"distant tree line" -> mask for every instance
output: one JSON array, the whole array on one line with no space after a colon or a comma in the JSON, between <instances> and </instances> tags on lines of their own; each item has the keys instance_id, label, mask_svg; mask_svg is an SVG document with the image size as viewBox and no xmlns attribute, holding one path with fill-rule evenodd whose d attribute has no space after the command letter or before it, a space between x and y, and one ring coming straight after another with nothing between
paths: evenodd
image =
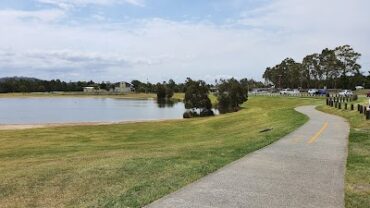
<instances>
[{"instance_id":1,"label":"distant tree line","mask_svg":"<svg viewBox=\"0 0 370 208\"><path fill-rule=\"evenodd\" d=\"M74 92L83 91L83 87L94 87L97 89L101 89L105 90L114 89L119 83L104 82L84 81L68 82L62 81L58 79L52 80L43 80L35 78L23 77L6 77L4 78L0 78L0 93L11 93L20 92L24 93L31 92L51 92L55 91ZM166 82L153 84L149 82L142 82L138 80L134 80L130 83L133 87L136 93L156 93L159 91L163 90L162 85L167 89L167 93L186 93L186 83L177 83L171 79ZM254 88L260 88L264 87L263 83L254 80L250 80L244 79L244 84L249 85L251 89ZM205 84L210 89L216 88L214 84Z\"/></svg>"},{"instance_id":2,"label":"distant tree line","mask_svg":"<svg viewBox=\"0 0 370 208\"><path fill-rule=\"evenodd\" d=\"M185 84L183 83L177 83L173 80L171 79L167 82L153 84L149 82L142 82L138 80L134 80L130 82L133 86L135 90L135 92L140 93L157 93L158 87L162 86L160 85L165 85L175 93L184 92L185 92L184 87L185 89Z\"/></svg>"},{"instance_id":3,"label":"distant tree line","mask_svg":"<svg viewBox=\"0 0 370 208\"><path fill-rule=\"evenodd\" d=\"M11 93L20 92L24 93L29 92L41 92L64 91L82 91L84 87L97 85L93 81L85 82L80 81L78 82L68 82L62 81L58 79L49 81L32 78L18 77L13 77L9 78L4 78L0 79L0 93Z\"/></svg>"},{"instance_id":4,"label":"distant tree line","mask_svg":"<svg viewBox=\"0 0 370 208\"><path fill-rule=\"evenodd\" d=\"M339 46L334 49L330 49L326 48L319 53L310 54L303 58L302 62L297 62L291 58L287 58L275 66L267 68L262 77L268 82L272 84L277 88L321 88L325 87L330 88L352 89L359 85L365 87L370 88L370 75L366 77L363 72L360 71L361 65L357 63L362 54L357 52L349 45L342 45L344 46Z\"/></svg>"}]
</instances>

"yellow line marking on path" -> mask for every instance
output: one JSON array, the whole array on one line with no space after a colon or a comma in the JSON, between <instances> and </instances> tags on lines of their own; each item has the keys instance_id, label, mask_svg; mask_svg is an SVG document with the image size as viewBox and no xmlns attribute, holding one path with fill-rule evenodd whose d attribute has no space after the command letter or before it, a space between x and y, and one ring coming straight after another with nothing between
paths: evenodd
<instances>
[{"instance_id":1,"label":"yellow line marking on path","mask_svg":"<svg viewBox=\"0 0 370 208\"><path fill-rule=\"evenodd\" d=\"M314 143L325 130L328 126L328 122L325 122L322 128L317 132L316 133L315 135L311 137L307 143L310 144Z\"/></svg>"}]
</instances>

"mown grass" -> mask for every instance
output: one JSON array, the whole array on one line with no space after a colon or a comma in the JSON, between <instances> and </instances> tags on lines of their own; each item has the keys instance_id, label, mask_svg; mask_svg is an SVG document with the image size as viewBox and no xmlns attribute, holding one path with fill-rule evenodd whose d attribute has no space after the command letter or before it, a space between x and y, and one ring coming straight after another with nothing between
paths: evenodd
<instances>
[{"instance_id":1,"label":"mown grass","mask_svg":"<svg viewBox=\"0 0 370 208\"><path fill-rule=\"evenodd\" d=\"M344 117L349 121L351 128L349 138L348 156L347 161L345 184L346 184L345 191L345 203L347 208L368 208L370 204L370 121L366 121L364 115L358 113L355 107L355 111L341 110L324 106L320 106L318 109L326 112ZM365 98L361 98L358 102L366 104Z\"/></svg>"},{"instance_id":2,"label":"mown grass","mask_svg":"<svg viewBox=\"0 0 370 208\"><path fill-rule=\"evenodd\" d=\"M302 125L307 121L307 117L292 110L297 106L322 102L318 100L293 98L270 97L252 97L240 112L208 118L202 118L186 120L124 124L115 125L63 127L12 131L0 131L0 207L141 207L198 179L249 153L268 145ZM260 133L259 131L268 128L273 128L271 132Z\"/></svg>"}]
</instances>

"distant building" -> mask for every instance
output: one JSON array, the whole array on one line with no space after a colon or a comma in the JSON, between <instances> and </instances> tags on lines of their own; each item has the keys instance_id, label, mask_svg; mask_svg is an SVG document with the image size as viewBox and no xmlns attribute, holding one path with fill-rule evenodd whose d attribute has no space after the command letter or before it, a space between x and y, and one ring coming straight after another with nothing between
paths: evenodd
<instances>
[{"instance_id":1,"label":"distant building","mask_svg":"<svg viewBox=\"0 0 370 208\"><path fill-rule=\"evenodd\" d=\"M113 85L111 85L109 91L105 89L100 89L99 86L93 86L83 87L83 92L86 93L103 93L101 94L108 93L126 93L133 92L134 90L133 85L129 83L125 82L120 82Z\"/></svg>"},{"instance_id":2,"label":"distant building","mask_svg":"<svg viewBox=\"0 0 370 208\"><path fill-rule=\"evenodd\" d=\"M218 88L215 86L211 87L210 88L210 92L215 93L219 92L218 91Z\"/></svg>"},{"instance_id":3,"label":"distant building","mask_svg":"<svg viewBox=\"0 0 370 208\"><path fill-rule=\"evenodd\" d=\"M98 91L94 88L96 87L83 87L83 92L88 93L92 93Z\"/></svg>"},{"instance_id":4,"label":"distant building","mask_svg":"<svg viewBox=\"0 0 370 208\"><path fill-rule=\"evenodd\" d=\"M112 89L110 90L116 93L126 93L133 92L134 90L133 85L129 83L125 82L121 82L117 84L116 85L114 89Z\"/></svg>"}]
</instances>

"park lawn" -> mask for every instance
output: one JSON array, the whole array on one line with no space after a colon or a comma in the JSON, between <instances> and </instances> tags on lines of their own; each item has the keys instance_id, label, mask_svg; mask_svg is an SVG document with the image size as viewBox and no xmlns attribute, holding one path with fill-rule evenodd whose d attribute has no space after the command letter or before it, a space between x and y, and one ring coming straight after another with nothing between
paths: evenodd
<instances>
[{"instance_id":1,"label":"park lawn","mask_svg":"<svg viewBox=\"0 0 370 208\"><path fill-rule=\"evenodd\" d=\"M141 207L194 181L244 156L249 153L268 145L302 125L309 119L305 116L295 111L294 107L307 104L322 103L320 100L297 98L265 97L252 97L240 112L213 117L159 122L150 122L97 126L58 127L12 131L0 131L0 207ZM274 128L271 132L259 133L265 128Z\"/></svg>"},{"instance_id":2,"label":"park lawn","mask_svg":"<svg viewBox=\"0 0 370 208\"><path fill-rule=\"evenodd\" d=\"M345 181L346 186L345 189L345 202L347 208L368 208L370 204L370 121L365 121L365 116L360 114L357 111L357 106L355 107L355 111L338 110L338 109L325 106L319 106L318 109L323 111L329 113L341 116L345 118L349 121L351 128L350 132L347 163ZM366 100L363 96L358 102L366 104Z\"/></svg>"}]
</instances>

